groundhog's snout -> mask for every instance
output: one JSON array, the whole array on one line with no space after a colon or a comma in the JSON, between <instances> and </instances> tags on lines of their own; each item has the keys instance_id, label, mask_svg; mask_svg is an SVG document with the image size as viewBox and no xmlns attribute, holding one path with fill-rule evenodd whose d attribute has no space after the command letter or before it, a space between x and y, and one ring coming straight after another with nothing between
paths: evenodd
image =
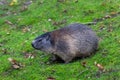
<instances>
[{"instance_id":1,"label":"groundhog's snout","mask_svg":"<svg viewBox=\"0 0 120 80\"><path fill-rule=\"evenodd\" d=\"M41 48L39 44L38 46L38 41L37 40L33 40L31 44L33 48L37 49L38 50L42 49Z\"/></svg>"},{"instance_id":2,"label":"groundhog's snout","mask_svg":"<svg viewBox=\"0 0 120 80\"><path fill-rule=\"evenodd\" d=\"M35 46L35 40L33 40L31 44L33 48L37 48Z\"/></svg>"}]
</instances>

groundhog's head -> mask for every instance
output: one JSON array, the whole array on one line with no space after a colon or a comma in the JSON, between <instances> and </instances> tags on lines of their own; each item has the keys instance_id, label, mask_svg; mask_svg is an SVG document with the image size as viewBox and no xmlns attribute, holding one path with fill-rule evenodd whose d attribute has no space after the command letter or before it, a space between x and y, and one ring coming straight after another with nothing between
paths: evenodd
<instances>
[{"instance_id":1,"label":"groundhog's head","mask_svg":"<svg viewBox=\"0 0 120 80\"><path fill-rule=\"evenodd\" d=\"M38 49L36 50L40 50L46 52L52 52L52 48L51 39L49 31L48 33L43 34L34 39L32 43L33 48Z\"/></svg>"}]
</instances>

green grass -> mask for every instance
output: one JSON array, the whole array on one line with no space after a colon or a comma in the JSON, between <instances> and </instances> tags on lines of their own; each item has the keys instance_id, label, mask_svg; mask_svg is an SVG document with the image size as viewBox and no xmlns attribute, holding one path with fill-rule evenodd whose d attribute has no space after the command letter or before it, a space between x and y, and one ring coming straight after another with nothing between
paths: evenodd
<instances>
[{"instance_id":1,"label":"green grass","mask_svg":"<svg viewBox=\"0 0 120 80\"><path fill-rule=\"evenodd\" d=\"M78 0L78 2L74 0L64 0L63 2L59 2L56 0L39 0L33 1L31 5L28 6L26 10L22 10L24 3L28 0L18 0L18 4L17 5L9 6L10 1L12 0L7 0L9 4L1 5L0 6L0 80L45 80L49 77L53 77L57 80L119 80L120 78L120 45L120 24L119 19L120 21L120 15L118 14L114 17L109 18L98 22L97 23L96 25L92 25L88 26L90 27L96 32L100 39L99 45L99 49L96 54L90 57L84 59L80 59L70 63L69 64L57 63L48 64L50 56L42 52L34 50L31 46L31 43L34 38L41 34L45 31L51 31L72 23L85 23L92 22L96 19L101 19L107 15L112 15L112 13L115 13L120 12L120 1L118 0ZM12 58L25 65L26 66L19 69L12 69L11 66L10 61L9 63L8 58ZM107 70L104 72L99 74L99 69L95 66L94 62L96 62L102 65ZM35 58L31 59L32 58L26 58L24 57L24 53L31 53L35 55ZM90 68L83 67L81 63L84 63L82 62L86 62L86 65ZM9 24L10 21L13 24Z\"/></svg>"}]
</instances>

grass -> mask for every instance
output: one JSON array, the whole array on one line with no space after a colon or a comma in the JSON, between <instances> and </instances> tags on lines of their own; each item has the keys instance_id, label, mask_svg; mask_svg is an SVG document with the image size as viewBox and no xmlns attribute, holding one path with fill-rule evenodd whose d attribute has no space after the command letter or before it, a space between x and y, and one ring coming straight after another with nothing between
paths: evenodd
<instances>
[{"instance_id":1,"label":"grass","mask_svg":"<svg viewBox=\"0 0 120 80\"><path fill-rule=\"evenodd\" d=\"M119 24L120 15L118 14L120 11L120 1L118 0L77 0L63 0L62 2L55 0L38 0L34 1L29 5L25 8L25 6L27 5L23 4L29 0L24 0L20 1L15 5L11 6L9 5L11 1L12 0L6 0L7 2L6 4L2 5L0 5L0 80L45 80L50 77L55 78L55 80L119 80L120 76L120 62L119 58L120 50L119 45L120 47L120 34L119 36L120 28L120 22ZM96 32L100 39L99 45L99 49L96 54L88 58L82 59L77 60L68 64L58 63L49 64L49 58L50 56L42 52L34 50L31 46L31 43L34 38L39 35L47 31L51 31L72 23L85 23L92 22L99 19L103 19L101 21L97 21L97 24L88 26L90 27ZM11 64L8 60L8 58L12 58L25 65L25 66L20 69L17 69L11 68ZM96 65L95 67L95 62L102 65L105 69L107 71L103 72L100 72L100 71ZM33 58L25 58L24 54L32 54L36 56ZM82 64L84 61L89 68L83 66ZM106 17L109 16L111 17Z\"/></svg>"}]
</instances>

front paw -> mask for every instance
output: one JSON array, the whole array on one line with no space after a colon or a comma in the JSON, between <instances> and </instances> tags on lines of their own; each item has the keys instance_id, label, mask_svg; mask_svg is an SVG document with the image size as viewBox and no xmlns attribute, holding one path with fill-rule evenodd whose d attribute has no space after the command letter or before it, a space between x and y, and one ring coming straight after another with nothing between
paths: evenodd
<instances>
[{"instance_id":1,"label":"front paw","mask_svg":"<svg viewBox=\"0 0 120 80\"><path fill-rule=\"evenodd\" d=\"M55 62L57 59L55 55L54 55L52 56L51 56L50 60L51 62Z\"/></svg>"}]
</instances>

